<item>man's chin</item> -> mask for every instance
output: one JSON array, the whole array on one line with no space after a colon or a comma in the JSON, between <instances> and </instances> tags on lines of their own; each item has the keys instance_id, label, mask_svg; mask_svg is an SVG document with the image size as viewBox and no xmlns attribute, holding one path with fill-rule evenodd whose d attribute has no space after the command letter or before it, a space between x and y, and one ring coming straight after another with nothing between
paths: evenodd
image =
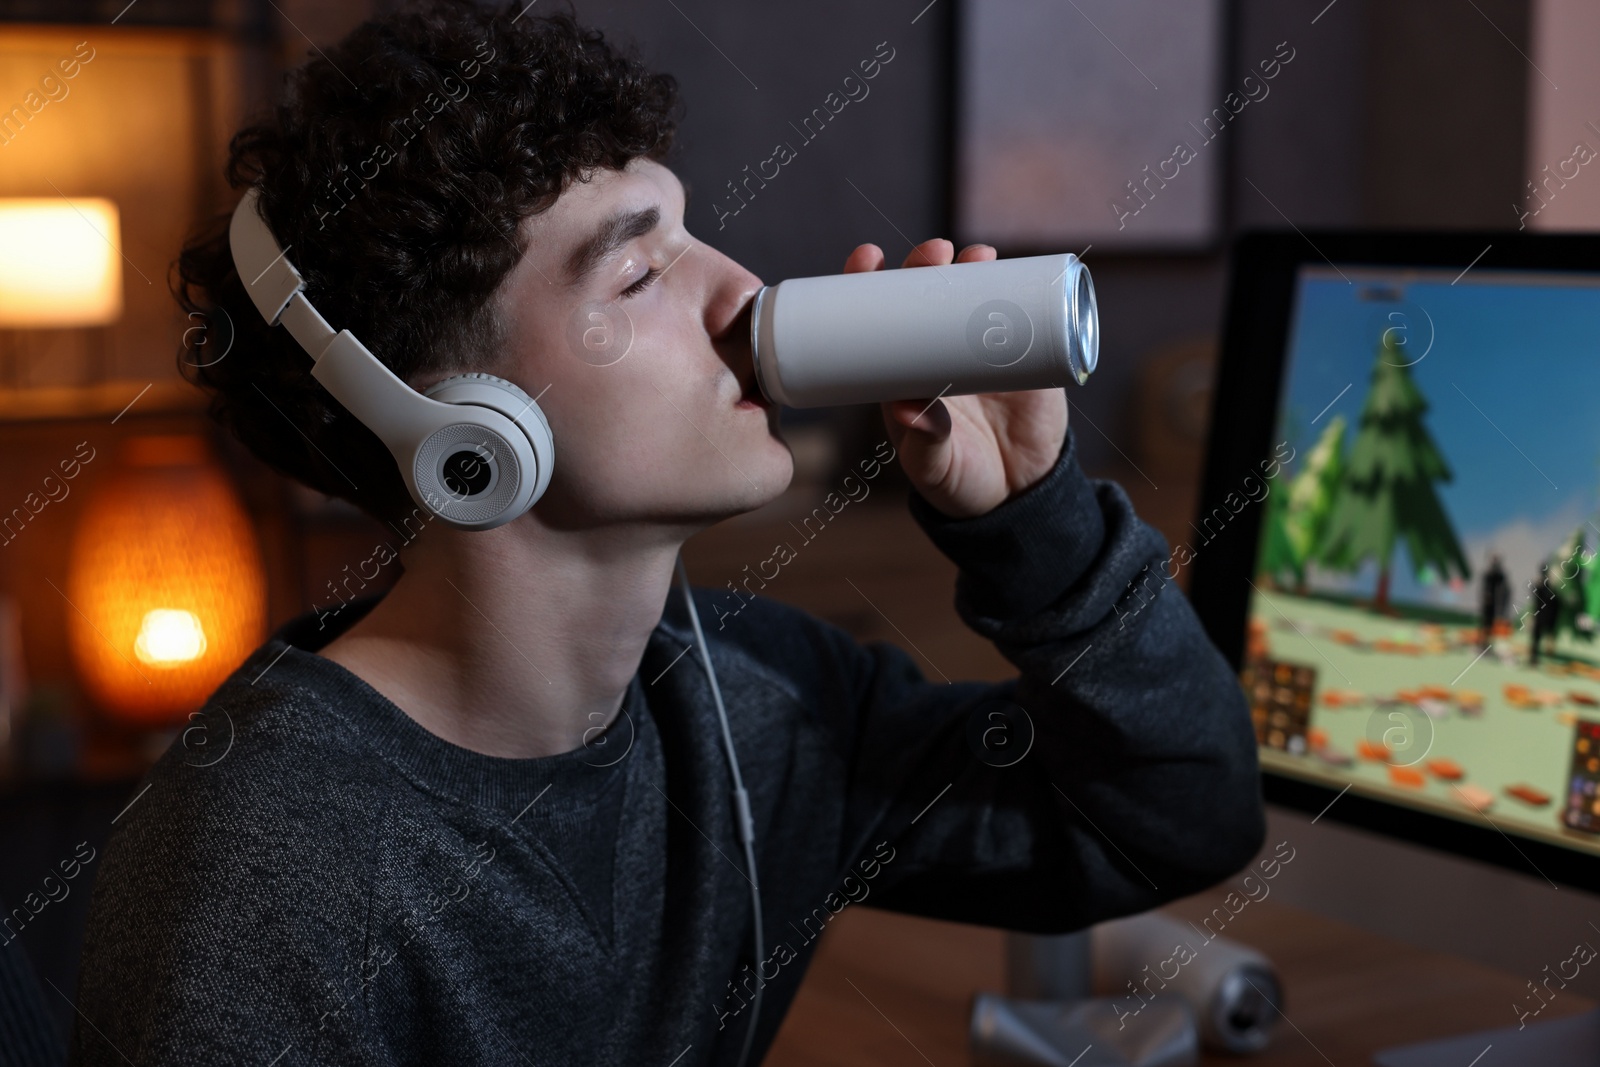
<instances>
[{"instance_id":1,"label":"man's chin","mask_svg":"<svg viewBox=\"0 0 1600 1067\"><path fill-rule=\"evenodd\" d=\"M783 445L783 455L779 461L770 463L767 470L758 475L752 471L753 485L746 483L740 487L748 492L740 494L744 504L731 514L744 514L761 509L781 498L793 481L795 469L792 453L788 449L787 443L776 437L777 442Z\"/></svg>"},{"instance_id":2,"label":"man's chin","mask_svg":"<svg viewBox=\"0 0 1600 1067\"><path fill-rule=\"evenodd\" d=\"M728 481L725 486L727 493L713 523L758 511L781 498L792 482L795 471L793 457L786 442L774 432L773 437L739 464L742 475ZM774 454L773 443L781 447L781 454Z\"/></svg>"}]
</instances>

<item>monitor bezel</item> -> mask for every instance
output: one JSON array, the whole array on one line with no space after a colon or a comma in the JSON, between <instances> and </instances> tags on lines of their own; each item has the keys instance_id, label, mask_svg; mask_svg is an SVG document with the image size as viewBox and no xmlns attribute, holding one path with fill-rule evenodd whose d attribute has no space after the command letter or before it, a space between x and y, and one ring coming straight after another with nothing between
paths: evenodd
<instances>
[{"instance_id":1,"label":"monitor bezel","mask_svg":"<svg viewBox=\"0 0 1600 1067\"><path fill-rule=\"evenodd\" d=\"M1230 252L1230 281L1212 407L1207 453L1196 518L1209 515L1237 487L1238 472L1252 470L1271 453L1298 274L1302 266L1496 270L1600 271L1600 234L1536 234L1514 231L1372 232L1250 231L1237 238ZM1527 837L1505 822L1474 824L1349 790L1342 795L1333 788L1263 768L1263 793L1268 802L1549 881L1600 892L1600 857ZM1252 508L1221 530L1190 562L1189 596L1212 641L1238 672L1245 646L1249 599L1263 508ZM1237 418L1238 412L1268 412L1267 418Z\"/></svg>"}]
</instances>

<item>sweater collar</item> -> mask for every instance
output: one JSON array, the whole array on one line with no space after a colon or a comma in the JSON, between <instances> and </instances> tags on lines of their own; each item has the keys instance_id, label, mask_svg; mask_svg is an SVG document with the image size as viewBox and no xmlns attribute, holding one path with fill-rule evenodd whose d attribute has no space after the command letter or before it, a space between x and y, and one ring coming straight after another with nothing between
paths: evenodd
<instances>
[{"instance_id":1,"label":"sweater collar","mask_svg":"<svg viewBox=\"0 0 1600 1067\"><path fill-rule=\"evenodd\" d=\"M552 756L517 758L491 755L461 746L432 733L357 675L317 652L367 613L381 598L381 594L350 603L340 616L321 626L314 611L295 618L278 630L240 669L239 678L258 689L282 688L291 697L295 689L314 692L326 711L342 720L349 729L421 787L436 794L516 818L536 799L540 807L580 806L615 773L625 773L631 762L627 757L641 732L650 727L641 668L629 682L619 714L608 727L589 732L582 747ZM659 626L650 643L656 645L662 635Z\"/></svg>"}]
</instances>

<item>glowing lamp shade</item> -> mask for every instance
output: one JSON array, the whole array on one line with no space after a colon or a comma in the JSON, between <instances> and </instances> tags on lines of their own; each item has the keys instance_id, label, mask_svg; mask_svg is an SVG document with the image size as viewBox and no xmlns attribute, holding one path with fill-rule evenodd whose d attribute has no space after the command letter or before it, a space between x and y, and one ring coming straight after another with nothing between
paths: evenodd
<instances>
[{"instance_id":1,"label":"glowing lamp shade","mask_svg":"<svg viewBox=\"0 0 1600 1067\"><path fill-rule=\"evenodd\" d=\"M119 467L87 500L71 549L67 590L70 645L83 682L98 706L124 721L155 727L182 722L261 642L266 618L266 590L260 555L249 518L221 469L211 460L202 438L189 436L141 436L125 441Z\"/></svg>"},{"instance_id":2,"label":"glowing lamp shade","mask_svg":"<svg viewBox=\"0 0 1600 1067\"><path fill-rule=\"evenodd\" d=\"M108 325L122 313L122 284L119 218L116 206L106 199L70 199L59 198L0 198L0 328L78 327Z\"/></svg>"}]
</instances>

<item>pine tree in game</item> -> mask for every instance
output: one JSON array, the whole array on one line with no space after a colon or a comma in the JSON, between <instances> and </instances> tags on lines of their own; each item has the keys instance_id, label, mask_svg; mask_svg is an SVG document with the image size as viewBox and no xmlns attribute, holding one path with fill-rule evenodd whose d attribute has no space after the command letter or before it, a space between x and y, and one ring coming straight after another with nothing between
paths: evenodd
<instances>
[{"instance_id":1,"label":"pine tree in game","mask_svg":"<svg viewBox=\"0 0 1600 1067\"><path fill-rule=\"evenodd\" d=\"M1291 479L1281 471L1276 477L1268 479L1268 493L1262 531L1262 541L1258 573L1272 583L1282 586L1300 582L1303 574L1303 563L1296 555L1286 532L1287 500L1290 494Z\"/></svg>"},{"instance_id":2,"label":"pine tree in game","mask_svg":"<svg viewBox=\"0 0 1600 1067\"><path fill-rule=\"evenodd\" d=\"M1284 533L1295 561L1296 592L1305 592L1305 567L1315 558L1325 536L1344 470L1344 446L1346 422L1343 416L1334 416L1308 455L1304 466L1289 485L1284 520Z\"/></svg>"},{"instance_id":3,"label":"pine tree in game","mask_svg":"<svg viewBox=\"0 0 1600 1067\"><path fill-rule=\"evenodd\" d=\"M1592 579L1583 566L1587 554L1585 526L1580 524L1548 561L1550 586L1558 605L1555 634L1565 632L1582 641L1591 641L1594 635L1588 605L1587 582Z\"/></svg>"},{"instance_id":4,"label":"pine tree in game","mask_svg":"<svg viewBox=\"0 0 1600 1067\"><path fill-rule=\"evenodd\" d=\"M1580 574L1584 589L1584 606L1579 629L1585 629L1592 635L1596 626L1600 624L1600 551L1582 555L1578 561Z\"/></svg>"},{"instance_id":5,"label":"pine tree in game","mask_svg":"<svg viewBox=\"0 0 1600 1067\"><path fill-rule=\"evenodd\" d=\"M1452 525L1435 492L1433 483L1451 481L1451 471L1422 422L1428 404L1415 384L1405 360L1390 331L1385 331L1379 344L1362 413L1317 556L1319 562L1335 570L1354 571L1368 559L1378 562L1379 572L1373 607L1379 611L1387 611L1392 559L1397 542L1404 540L1411 563L1419 576L1428 572L1447 579L1452 570L1462 579L1470 577L1470 569Z\"/></svg>"}]
</instances>

